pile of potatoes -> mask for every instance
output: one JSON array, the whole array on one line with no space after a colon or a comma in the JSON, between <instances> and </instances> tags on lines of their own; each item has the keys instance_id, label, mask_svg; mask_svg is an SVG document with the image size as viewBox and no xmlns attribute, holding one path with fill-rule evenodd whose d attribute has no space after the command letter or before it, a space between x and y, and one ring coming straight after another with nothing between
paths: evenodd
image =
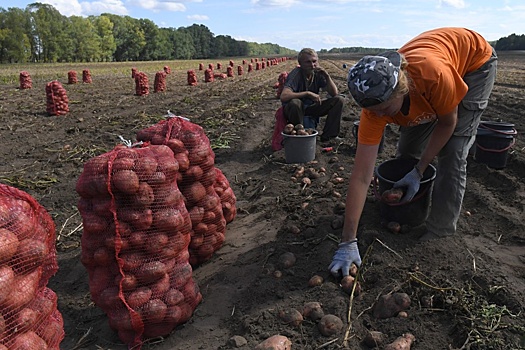
<instances>
[{"instance_id":1,"label":"pile of potatoes","mask_svg":"<svg viewBox=\"0 0 525 350\"><path fill-rule=\"evenodd\" d=\"M313 134L315 130L313 129L305 129L304 125L300 124L295 125L290 123L286 124L283 130L283 133L287 135L311 135Z\"/></svg>"}]
</instances>

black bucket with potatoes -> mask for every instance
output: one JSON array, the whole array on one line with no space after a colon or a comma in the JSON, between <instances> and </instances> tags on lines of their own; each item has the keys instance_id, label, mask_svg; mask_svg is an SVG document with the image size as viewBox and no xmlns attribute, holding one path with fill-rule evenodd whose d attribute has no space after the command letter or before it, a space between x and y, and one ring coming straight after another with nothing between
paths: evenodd
<instances>
[{"instance_id":1,"label":"black bucket with potatoes","mask_svg":"<svg viewBox=\"0 0 525 350\"><path fill-rule=\"evenodd\" d=\"M316 151L316 137L318 133L316 130L313 130L311 134L305 135L290 135L283 132L281 133L283 137L283 143L286 163L306 163L314 160Z\"/></svg>"},{"instance_id":2,"label":"black bucket with potatoes","mask_svg":"<svg viewBox=\"0 0 525 350\"><path fill-rule=\"evenodd\" d=\"M508 152L514 144L517 133L514 124L503 122L481 121L478 127L475 142L475 159L477 162L485 164L491 168L496 169L502 169L506 167L508 155Z\"/></svg>"},{"instance_id":3,"label":"black bucket with potatoes","mask_svg":"<svg viewBox=\"0 0 525 350\"><path fill-rule=\"evenodd\" d=\"M430 164L423 174L421 181L419 190L411 201L403 203L387 203L380 199L383 192L392 188L395 182L399 181L409 172L410 172L419 161L415 159L408 159L396 158L384 162L375 168L375 181L376 195L379 200L381 218L384 223L392 222L396 222L402 225L408 225L414 227L423 224L429 213L433 186L436 175L436 168Z\"/></svg>"}]
</instances>

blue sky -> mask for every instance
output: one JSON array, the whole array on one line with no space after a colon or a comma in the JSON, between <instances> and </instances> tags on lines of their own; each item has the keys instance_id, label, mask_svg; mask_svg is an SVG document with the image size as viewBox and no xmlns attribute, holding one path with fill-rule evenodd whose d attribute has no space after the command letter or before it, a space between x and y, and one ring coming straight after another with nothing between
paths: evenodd
<instances>
[{"instance_id":1,"label":"blue sky","mask_svg":"<svg viewBox=\"0 0 525 350\"><path fill-rule=\"evenodd\" d=\"M150 19L160 27L185 27L195 24L203 24L215 35L228 35L235 39L263 43L272 43L295 50L308 46L317 50L352 46L397 48L414 36L426 30L438 27L449 26L467 27L480 33L488 40L494 40L513 34L525 34L525 0L243 0L45 0L38 1L51 4L62 14L67 16L76 15L81 16L98 15L104 12ZM24 8L35 0L0 0L0 7L6 9L10 7Z\"/></svg>"}]
</instances>

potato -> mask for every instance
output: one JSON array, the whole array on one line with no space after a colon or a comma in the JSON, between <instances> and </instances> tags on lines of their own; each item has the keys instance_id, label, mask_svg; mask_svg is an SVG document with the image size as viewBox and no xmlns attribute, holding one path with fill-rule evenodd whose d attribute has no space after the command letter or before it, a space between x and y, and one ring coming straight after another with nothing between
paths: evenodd
<instances>
[{"instance_id":1,"label":"potato","mask_svg":"<svg viewBox=\"0 0 525 350\"><path fill-rule=\"evenodd\" d=\"M352 292L354 290L354 295L357 296L361 293L361 287L359 282L354 280L356 279L353 276L350 275L343 277L341 281L341 286L344 292L350 295ZM354 288L354 282L356 284L355 291Z\"/></svg>"},{"instance_id":2,"label":"potato","mask_svg":"<svg viewBox=\"0 0 525 350\"><path fill-rule=\"evenodd\" d=\"M295 265L296 261L296 259L295 255L291 252L286 252L282 254L281 254L279 258L279 263L282 268L290 268Z\"/></svg>"},{"instance_id":3,"label":"potato","mask_svg":"<svg viewBox=\"0 0 525 350\"><path fill-rule=\"evenodd\" d=\"M320 332L323 336L332 336L338 333L342 330L343 326L343 324L342 320L338 317L332 314L327 314L321 318L318 324L318 328Z\"/></svg>"},{"instance_id":4,"label":"potato","mask_svg":"<svg viewBox=\"0 0 525 350\"><path fill-rule=\"evenodd\" d=\"M254 350L291 350L292 348L292 344L290 340L286 337L281 335L275 335L268 338L262 342L257 345Z\"/></svg>"},{"instance_id":5,"label":"potato","mask_svg":"<svg viewBox=\"0 0 525 350\"><path fill-rule=\"evenodd\" d=\"M280 310L278 315L282 322L286 324L290 325L294 327L298 327L302 324L303 318L302 314L296 309L292 308L284 310Z\"/></svg>"},{"instance_id":6,"label":"potato","mask_svg":"<svg viewBox=\"0 0 525 350\"><path fill-rule=\"evenodd\" d=\"M0 227L0 263L7 261L12 258L12 256L16 253L19 243L19 241L15 233L9 230Z\"/></svg>"},{"instance_id":7,"label":"potato","mask_svg":"<svg viewBox=\"0 0 525 350\"><path fill-rule=\"evenodd\" d=\"M370 348L380 347L383 346L383 345L386 340L386 336L384 333L377 331L369 331L366 335L363 340L364 344Z\"/></svg>"},{"instance_id":8,"label":"potato","mask_svg":"<svg viewBox=\"0 0 525 350\"><path fill-rule=\"evenodd\" d=\"M411 303L410 297L405 293L397 293L389 294L381 296L376 303L373 308L373 313L374 317L379 318L387 318L395 316L401 311L407 310Z\"/></svg>"},{"instance_id":9,"label":"potato","mask_svg":"<svg viewBox=\"0 0 525 350\"><path fill-rule=\"evenodd\" d=\"M309 319L313 321L317 321L323 317L324 316L324 312L322 308L322 305L318 302L308 302L304 304L302 313L303 317Z\"/></svg>"},{"instance_id":10,"label":"potato","mask_svg":"<svg viewBox=\"0 0 525 350\"><path fill-rule=\"evenodd\" d=\"M393 233L401 233L402 229L401 230L401 226L398 222L390 221L392 222L388 222L387 225L388 230L389 230Z\"/></svg>"},{"instance_id":11,"label":"potato","mask_svg":"<svg viewBox=\"0 0 525 350\"><path fill-rule=\"evenodd\" d=\"M403 190L400 188L391 188L393 189L386 190L382 193L381 198L382 201L386 203L399 203L402 198L404 194Z\"/></svg>"},{"instance_id":12,"label":"potato","mask_svg":"<svg viewBox=\"0 0 525 350\"><path fill-rule=\"evenodd\" d=\"M324 281L323 277L318 275L315 275L311 277L308 283L308 286L313 287L322 285L323 281Z\"/></svg>"},{"instance_id":13,"label":"potato","mask_svg":"<svg viewBox=\"0 0 525 350\"><path fill-rule=\"evenodd\" d=\"M383 349L386 350L410 350L412 344L415 340L415 336L410 333L407 333L397 338L391 343L390 343Z\"/></svg>"}]
</instances>

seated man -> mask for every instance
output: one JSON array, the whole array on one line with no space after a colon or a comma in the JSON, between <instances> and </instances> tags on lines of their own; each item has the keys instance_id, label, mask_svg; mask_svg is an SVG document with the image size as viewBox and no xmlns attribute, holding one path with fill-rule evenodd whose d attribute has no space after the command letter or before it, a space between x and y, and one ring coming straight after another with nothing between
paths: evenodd
<instances>
[{"instance_id":1,"label":"seated man","mask_svg":"<svg viewBox=\"0 0 525 350\"><path fill-rule=\"evenodd\" d=\"M319 66L318 56L314 49L307 48L303 48L298 55L298 60L299 66L293 69L288 75L281 93L280 98L284 108L284 114L288 122L295 125L304 123L303 119L305 115L314 118L327 115L327 117L321 137L322 142L328 141L337 137L340 131L340 126L344 97L339 95L337 87L326 70ZM323 99L319 96L320 89L324 89L329 95L329 98Z\"/></svg>"}]
</instances>

